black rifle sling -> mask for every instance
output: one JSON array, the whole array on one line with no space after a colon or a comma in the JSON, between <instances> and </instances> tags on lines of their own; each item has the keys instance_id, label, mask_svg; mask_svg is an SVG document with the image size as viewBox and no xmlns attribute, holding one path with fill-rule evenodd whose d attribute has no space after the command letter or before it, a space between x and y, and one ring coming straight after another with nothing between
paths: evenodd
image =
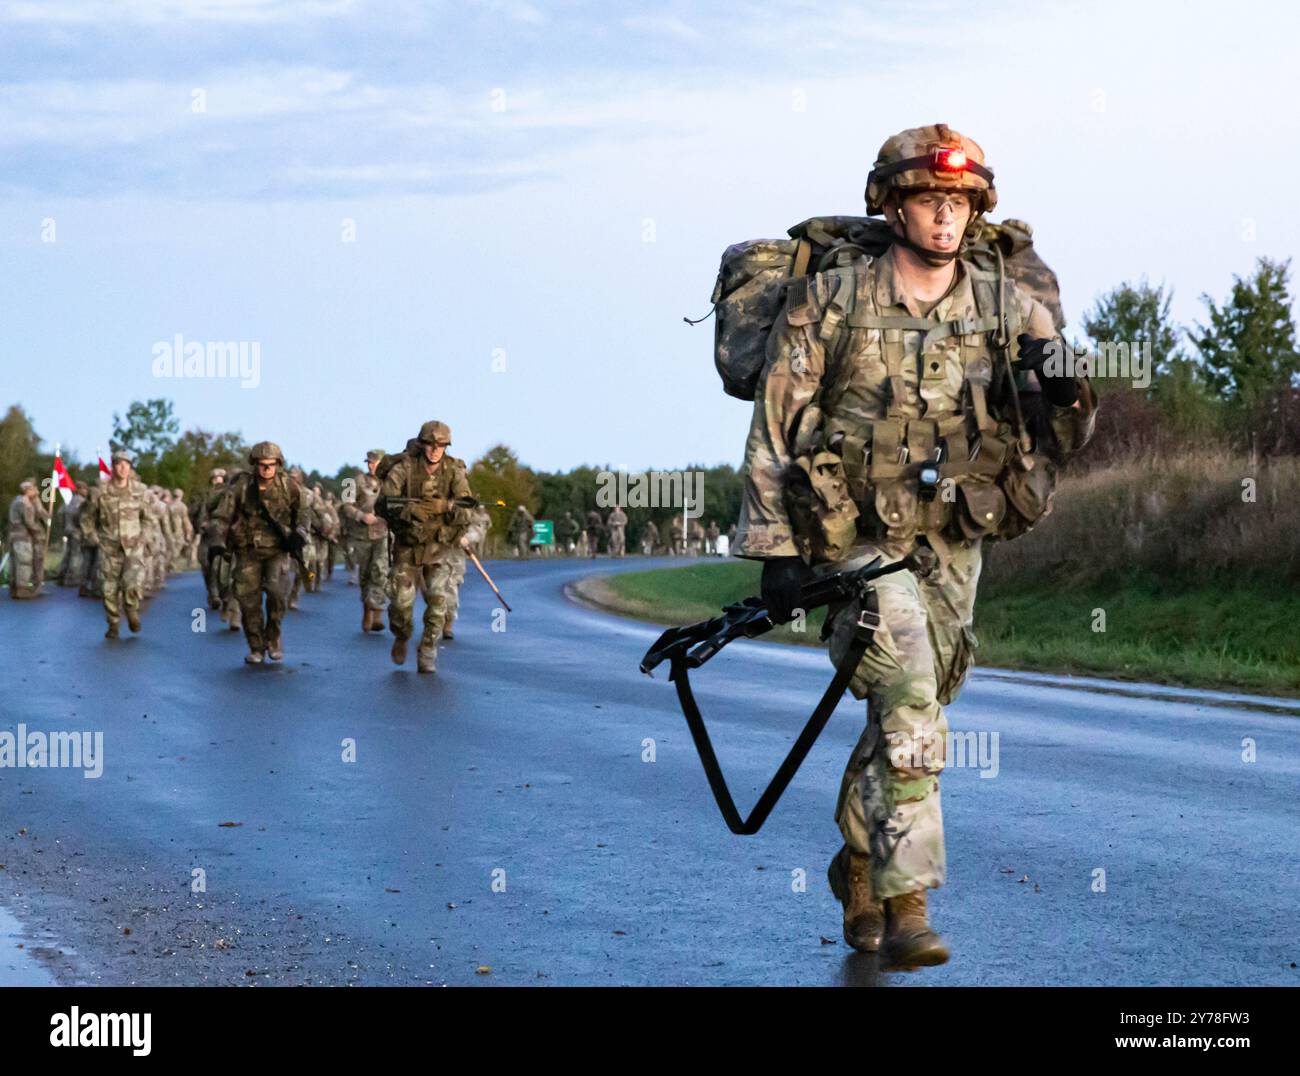
<instances>
[{"instance_id":1,"label":"black rifle sling","mask_svg":"<svg viewBox=\"0 0 1300 1076\"><path fill-rule=\"evenodd\" d=\"M753 835L759 831L830 719L862 658L871 644L879 619L877 595L874 589L865 589L862 609L850 647L837 667L833 678L798 738L747 818L741 818L726 782L689 682L687 662L684 655L673 656L670 677L676 685L679 700L717 805L730 831L738 835Z\"/></svg>"}]
</instances>

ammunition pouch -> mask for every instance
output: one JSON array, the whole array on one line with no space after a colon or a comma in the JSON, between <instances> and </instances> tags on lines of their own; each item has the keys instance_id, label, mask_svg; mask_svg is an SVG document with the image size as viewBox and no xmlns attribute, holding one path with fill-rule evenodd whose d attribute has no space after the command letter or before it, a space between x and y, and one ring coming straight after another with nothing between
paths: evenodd
<instances>
[{"instance_id":1,"label":"ammunition pouch","mask_svg":"<svg viewBox=\"0 0 1300 1076\"><path fill-rule=\"evenodd\" d=\"M787 513L792 525L796 547L807 564L841 560L855 542L859 510L850 495L842 460L838 452L828 448L795 459L786 477L784 492Z\"/></svg>"},{"instance_id":2,"label":"ammunition pouch","mask_svg":"<svg viewBox=\"0 0 1300 1076\"><path fill-rule=\"evenodd\" d=\"M1006 500L1008 510L1003 524L998 533L999 537L1009 539L1017 537L1028 531L1041 519L1050 513L1058 472L1056 464L1043 454L1035 453L1024 458L1023 462L1031 464L1027 469L1019 465L1014 465L1006 469L999 483Z\"/></svg>"},{"instance_id":3,"label":"ammunition pouch","mask_svg":"<svg viewBox=\"0 0 1300 1076\"><path fill-rule=\"evenodd\" d=\"M962 535L971 541L994 534L1002 524L1007 512L1006 499L1001 489L994 483L972 481L958 484L957 491L958 510L956 514L957 523Z\"/></svg>"}]
</instances>

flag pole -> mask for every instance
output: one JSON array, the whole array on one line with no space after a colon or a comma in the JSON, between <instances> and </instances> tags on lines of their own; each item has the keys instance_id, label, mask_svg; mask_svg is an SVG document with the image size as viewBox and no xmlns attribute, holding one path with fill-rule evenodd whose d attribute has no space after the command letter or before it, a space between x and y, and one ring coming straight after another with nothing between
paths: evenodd
<instances>
[{"instance_id":1,"label":"flag pole","mask_svg":"<svg viewBox=\"0 0 1300 1076\"><path fill-rule=\"evenodd\" d=\"M48 507L46 545L47 550L52 532L52 522L54 511L54 504L59 484L57 461L59 460L61 445L56 442L55 464L52 468Z\"/></svg>"}]
</instances>

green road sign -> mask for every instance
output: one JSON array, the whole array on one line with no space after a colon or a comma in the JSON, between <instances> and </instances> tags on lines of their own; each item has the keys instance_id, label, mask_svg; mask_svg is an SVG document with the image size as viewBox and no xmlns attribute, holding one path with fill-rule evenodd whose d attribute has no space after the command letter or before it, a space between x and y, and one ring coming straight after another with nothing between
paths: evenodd
<instances>
[{"instance_id":1,"label":"green road sign","mask_svg":"<svg viewBox=\"0 0 1300 1076\"><path fill-rule=\"evenodd\" d=\"M533 528L533 534L530 545L554 545L554 531L553 522L549 520L534 521Z\"/></svg>"}]
</instances>

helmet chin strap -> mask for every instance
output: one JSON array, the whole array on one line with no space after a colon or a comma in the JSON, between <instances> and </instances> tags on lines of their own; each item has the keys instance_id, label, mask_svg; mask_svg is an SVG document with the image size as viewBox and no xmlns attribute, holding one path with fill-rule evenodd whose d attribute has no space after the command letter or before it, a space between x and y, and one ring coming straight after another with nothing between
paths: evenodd
<instances>
[{"instance_id":1,"label":"helmet chin strap","mask_svg":"<svg viewBox=\"0 0 1300 1076\"><path fill-rule=\"evenodd\" d=\"M933 251L921 246L909 238L906 233L906 222L901 205L895 205L895 211L897 222L902 227L902 235L895 231L894 242L907 248L920 257L929 265L936 268L942 267L948 264L959 255L960 249L950 252L943 252Z\"/></svg>"}]
</instances>

